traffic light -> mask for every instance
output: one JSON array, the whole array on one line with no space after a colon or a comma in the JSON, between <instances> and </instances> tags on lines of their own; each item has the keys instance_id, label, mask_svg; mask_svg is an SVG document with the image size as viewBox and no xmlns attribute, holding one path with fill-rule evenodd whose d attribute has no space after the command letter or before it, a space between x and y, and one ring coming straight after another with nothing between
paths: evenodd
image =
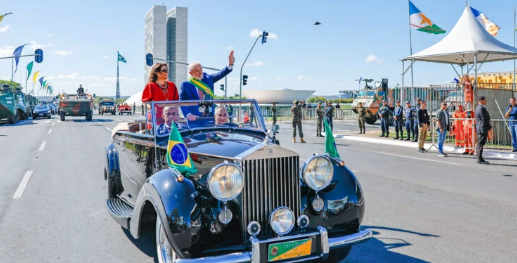
<instances>
[{"instance_id":1,"label":"traffic light","mask_svg":"<svg viewBox=\"0 0 517 263\"><path fill-rule=\"evenodd\" d=\"M151 53L147 53L149 54L146 54L146 62L147 66L153 66L153 55Z\"/></svg>"},{"instance_id":2,"label":"traffic light","mask_svg":"<svg viewBox=\"0 0 517 263\"><path fill-rule=\"evenodd\" d=\"M220 88L223 92L225 89L224 88L224 84L222 84L221 83Z\"/></svg>"},{"instance_id":3,"label":"traffic light","mask_svg":"<svg viewBox=\"0 0 517 263\"><path fill-rule=\"evenodd\" d=\"M41 63L43 60L43 51L40 49L36 49L35 52L35 62L37 63Z\"/></svg>"},{"instance_id":4,"label":"traffic light","mask_svg":"<svg viewBox=\"0 0 517 263\"><path fill-rule=\"evenodd\" d=\"M248 77L247 75L243 75L242 78L242 83L243 85L247 85L247 81Z\"/></svg>"},{"instance_id":5,"label":"traffic light","mask_svg":"<svg viewBox=\"0 0 517 263\"><path fill-rule=\"evenodd\" d=\"M262 44L266 43L267 38L268 34L268 32L264 31L263 30L262 37Z\"/></svg>"}]
</instances>

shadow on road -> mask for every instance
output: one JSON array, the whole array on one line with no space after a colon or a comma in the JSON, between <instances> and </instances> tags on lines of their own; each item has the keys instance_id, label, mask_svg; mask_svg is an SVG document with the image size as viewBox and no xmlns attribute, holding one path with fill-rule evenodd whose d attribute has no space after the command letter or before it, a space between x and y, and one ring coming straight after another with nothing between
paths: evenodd
<instances>
[{"instance_id":1,"label":"shadow on road","mask_svg":"<svg viewBox=\"0 0 517 263\"><path fill-rule=\"evenodd\" d=\"M148 256L154 258L154 263L158 263L157 257L156 242L156 238L154 229L151 228L153 227L146 227L146 229L142 231L141 235L138 239L134 239L129 230L126 229L121 227L124 233L127 237L137 248Z\"/></svg>"},{"instance_id":2,"label":"shadow on road","mask_svg":"<svg viewBox=\"0 0 517 263\"><path fill-rule=\"evenodd\" d=\"M379 237L382 230L399 232L418 235L425 237L438 237L440 236L425 233L421 233L403 229L371 226L366 227L372 229L373 237L368 241L362 244L353 247L350 254L344 262L397 262L423 263L430 262L410 256L390 251L392 249L413 245L405 240L399 238ZM379 230L381 231L374 231Z\"/></svg>"},{"instance_id":3,"label":"shadow on road","mask_svg":"<svg viewBox=\"0 0 517 263\"><path fill-rule=\"evenodd\" d=\"M95 118L91 121L104 122L113 122L113 120L111 119L97 119Z\"/></svg>"}]
</instances>

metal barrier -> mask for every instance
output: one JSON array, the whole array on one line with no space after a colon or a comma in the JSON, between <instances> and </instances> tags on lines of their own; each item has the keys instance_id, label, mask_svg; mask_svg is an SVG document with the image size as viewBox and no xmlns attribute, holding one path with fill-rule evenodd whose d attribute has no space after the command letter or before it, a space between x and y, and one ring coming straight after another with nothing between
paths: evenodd
<instances>
[{"instance_id":1,"label":"metal barrier","mask_svg":"<svg viewBox=\"0 0 517 263\"><path fill-rule=\"evenodd\" d=\"M358 118L356 113L354 113L352 109L339 108L339 109L334 108L333 119L336 120L355 120ZM292 119L290 111L291 107L277 106L277 121L289 121ZM317 120L316 108L306 108L302 110L302 120ZM269 106L261 108L262 114L266 121L272 121L272 112Z\"/></svg>"}]
</instances>

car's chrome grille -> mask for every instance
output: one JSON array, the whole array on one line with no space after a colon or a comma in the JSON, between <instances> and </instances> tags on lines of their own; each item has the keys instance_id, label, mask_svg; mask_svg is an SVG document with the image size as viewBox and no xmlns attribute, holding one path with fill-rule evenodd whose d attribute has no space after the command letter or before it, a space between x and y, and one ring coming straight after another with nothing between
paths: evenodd
<instances>
[{"instance_id":1,"label":"car's chrome grille","mask_svg":"<svg viewBox=\"0 0 517 263\"><path fill-rule=\"evenodd\" d=\"M300 199L299 156L288 157L248 160L244 160L242 164L243 171L245 175L245 186L242 193L243 232L245 243L249 238L247 231L247 226L252 221L257 221L261 227L261 231L257 238L266 238L276 235L269 225L269 214L276 208L280 206L286 206L293 210L297 219L300 214ZM297 231L297 225L293 230Z\"/></svg>"}]
</instances>

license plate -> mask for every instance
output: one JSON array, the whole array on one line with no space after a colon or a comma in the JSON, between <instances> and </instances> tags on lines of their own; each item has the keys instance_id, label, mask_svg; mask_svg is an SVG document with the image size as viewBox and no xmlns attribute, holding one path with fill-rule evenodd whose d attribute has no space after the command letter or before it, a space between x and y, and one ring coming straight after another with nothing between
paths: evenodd
<instances>
[{"instance_id":1,"label":"license plate","mask_svg":"<svg viewBox=\"0 0 517 263\"><path fill-rule=\"evenodd\" d=\"M311 254L312 243L312 239L305 239L303 240L299 240L282 243L270 244L268 250L268 261L275 261L293 258L307 256Z\"/></svg>"}]
</instances>

